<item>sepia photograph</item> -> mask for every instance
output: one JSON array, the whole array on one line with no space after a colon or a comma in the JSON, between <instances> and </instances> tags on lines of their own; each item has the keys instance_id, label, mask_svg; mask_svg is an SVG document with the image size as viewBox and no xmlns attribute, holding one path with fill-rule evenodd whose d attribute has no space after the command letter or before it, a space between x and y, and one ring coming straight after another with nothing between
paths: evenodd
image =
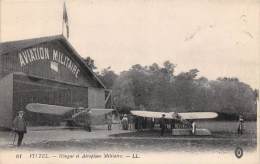
<instances>
[{"instance_id":1,"label":"sepia photograph","mask_svg":"<svg viewBox=\"0 0 260 164\"><path fill-rule=\"evenodd\" d=\"M256 164L260 162L259 147L259 118L260 58L260 0L254 0L97 0L0 0L0 163L49 163L116 163L155 163L176 164L211 163Z\"/></svg>"}]
</instances>

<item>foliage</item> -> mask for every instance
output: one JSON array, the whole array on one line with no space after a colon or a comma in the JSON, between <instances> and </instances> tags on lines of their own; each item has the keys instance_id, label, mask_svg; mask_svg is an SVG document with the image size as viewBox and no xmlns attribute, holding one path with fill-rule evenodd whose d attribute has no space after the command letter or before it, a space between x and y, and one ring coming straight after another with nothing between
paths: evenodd
<instances>
[{"instance_id":1,"label":"foliage","mask_svg":"<svg viewBox=\"0 0 260 164\"><path fill-rule=\"evenodd\" d=\"M114 83L118 76L115 72L111 70L111 67L110 67L103 69L99 75L98 75L99 77L107 88L111 89Z\"/></svg>"},{"instance_id":2,"label":"foliage","mask_svg":"<svg viewBox=\"0 0 260 164\"><path fill-rule=\"evenodd\" d=\"M89 57L85 57L87 58L83 58L83 60L88 66L91 70L97 69L97 67L96 67L93 59Z\"/></svg>"},{"instance_id":3,"label":"foliage","mask_svg":"<svg viewBox=\"0 0 260 164\"><path fill-rule=\"evenodd\" d=\"M256 117L256 96L258 92L245 83L239 81L239 79L234 77L221 77L216 80L208 80L207 78L198 76L200 70L196 69L192 69L186 72L182 72L176 75L174 74L175 72L176 65L166 60L161 67L156 62L148 66L142 66L138 64L132 66L129 70L122 72L118 75L109 67L102 70L98 75L105 85L110 89L112 89L113 97L113 102L117 109L123 113L127 113L131 110L171 111L180 112L205 111L210 111L217 112L222 114L235 115L243 114L245 116L252 116ZM90 58L85 58L89 66L95 69L94 61Z\"/></svg>"},{"instance_id":4,"label":"foliage","mask_svg":"<svg viewBox=\"0 0 260 164\"><path fill-rule=\"evenodd\" d=\"M142 108L142 110L163 111L175 111L179 112L202 111L212 111L222 113L234 114L236 115L241 114L245 115L250 114L256 115L255 92L250 86L240 81L236 78L230 78L226 77L209 81L207 78L198 76L199 70L195 69L192 69L187 72L182 72L174 76L174 72L176 65L166 60L162 67L155 63L149 66L134 65L127 71L122 72L118 77L113 85L113 94L116 101L114 102L117 107L124 108L124 111L135 110Z\"/></svg>"}]
</instances>

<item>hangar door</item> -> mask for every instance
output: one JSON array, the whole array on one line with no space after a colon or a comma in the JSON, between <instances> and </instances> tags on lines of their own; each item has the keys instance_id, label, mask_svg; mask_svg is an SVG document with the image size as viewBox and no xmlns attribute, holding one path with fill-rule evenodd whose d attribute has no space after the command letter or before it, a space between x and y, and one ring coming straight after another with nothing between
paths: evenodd
<instances>
[{"instance_id":1,"label":"hangar door","mask_svg":"<svg viewBox=\"0 0 260 164\"><path fill-rule=\"evenodd\" d=\"M14 114L21 110L25 110L26 105L29 103L38 103L54 105L67 106L76 106L80 105L86 107L87 107L87 88L77 87L46 80L35 80L30 79L24 80L16 78L14 80L14 87L13 108ZM26 118L31 125L58 125L63 118L62 117L45 114L41 114L37 113L27 112Z\"/></svg>"}]
</instances>

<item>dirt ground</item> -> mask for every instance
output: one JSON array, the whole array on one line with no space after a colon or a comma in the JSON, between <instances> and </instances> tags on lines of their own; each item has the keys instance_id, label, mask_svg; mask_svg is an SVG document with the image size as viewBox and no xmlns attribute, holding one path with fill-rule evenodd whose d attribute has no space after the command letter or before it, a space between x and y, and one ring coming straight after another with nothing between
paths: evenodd
<instances>
[{"instance_id":1,"label":"dirt ground","mask_svg":"<svg viewBox=\"0 0 260 164\"><path fill-rule=\"evenodd\" d=\"M119 125L113 125L112 131L108 131L105 125L93 128L92 132L88 132L82 129L67 129L63 127L29 127L28 132L24 137L23 144L19 149L24 150L64 150L81 151L85 150L98 151L106 150L115 151L130 151L139 152L148 151L146 152L155 151L168 151L175 152L173 151L184 152L206 152L211 151L216 152L220 151L224 153L232 151L237 147L241 147L246 151L256 151L256 127L255 122L246 123L247 129L243 135L239 137L236 133L236 130L231 131L226 129L225 123L221 123L214 123L207 124L207 128L211 129L215 127L215 131L212 131L212 136L171 136L170 131L167 131L163 137L160 136L160 130L147 130L138 132L133 130L122 130ZM17 149L13 144L14 133L1 131L0 134L0 149L11 150ZM235 123L232 124L228 123L231 128L235 129ZM206 124L205 122L199 125L205 128Z\"/></svg>"}]
</instances>

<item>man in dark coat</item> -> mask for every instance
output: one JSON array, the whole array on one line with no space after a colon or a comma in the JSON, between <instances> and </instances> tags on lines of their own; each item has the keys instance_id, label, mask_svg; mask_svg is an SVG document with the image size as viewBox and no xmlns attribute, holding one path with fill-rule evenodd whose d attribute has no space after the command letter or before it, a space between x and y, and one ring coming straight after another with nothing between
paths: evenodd
<instances>
[{"instance_id":1,"label":"man in dark coat","mask_svg":"<svg viewBox=\"0 0 260 164\"><path fill-rule=\"evenodd\" d=\"M18 139L17 146L19 147L21 145L24 135L25 132L26 134L27 130L26 123L24 119L24 113L23 111L19 111L17 116L15 118L13 122L13 130L16 131L14 132L18 134Z\"/></svg>"},{"instance_id":2,"label":"man in dark coat","mask_svg":"<svg viewBox=\"0 0 260 164\"><path fill-rule=\"evenodd\" d=\"M161 136L165 135L164 134L165 129L166 127L166 123L165 114L163 114L160 121L161 132Z\"/></svg>"}]
</instances>

